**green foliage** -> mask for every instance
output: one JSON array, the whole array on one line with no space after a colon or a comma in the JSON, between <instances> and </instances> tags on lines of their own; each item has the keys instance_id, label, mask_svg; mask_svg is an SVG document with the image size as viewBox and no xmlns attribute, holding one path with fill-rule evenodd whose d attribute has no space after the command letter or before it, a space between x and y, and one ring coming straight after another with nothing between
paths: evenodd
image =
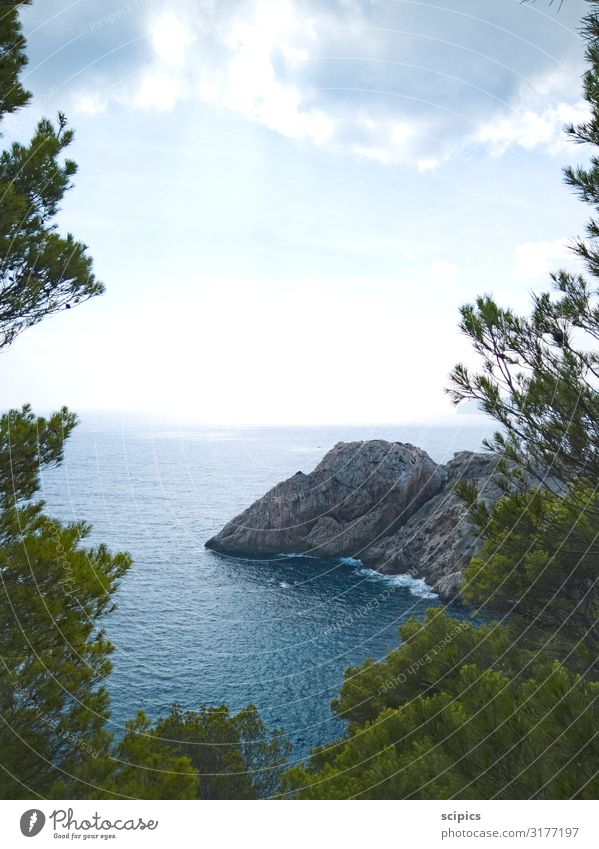
<instances>
[{"instance_id":1,"label":"green foliage","mask_svg":"<svg viewBox=\"0 0 599 849\"><path fill-rule=\"evenodd\" d=\"M31 0L2 0L0 8L0 120L4 115L9 114L26 105L30 98L30 93L22 87L19 76L28 61L25 51L25 42L18 16L19 7L30 5Z\"/></svg>"},{"instance_id":2,"label":"green foliage","mask_svg":"<svg viewBox=\"0 0 599 849\"><path fill-rule=\"evenodd\" d=\"M62 462L64 444L76 424L76 416L64 408L47 419L35 416L28 405L19 410L12 410L0 417L0 506L4 508L17 506L22 501L31 499L39 488L39 468L55 466Z\"/></svg>"},{"instance_id":3,"label":"green foliage","mask_svg":"<svg viewBox=\"0 0 599 849\"><path fill-rule=\"evenodd\" d=\"M36 133L28 146L15 143L0 155L0 192L2 199L0 220L0 348L9 345L22 330L37 323L50 314L82 302L103 291L103 285L97 281L92 272L92 259L86 254L87 247L69 234L63 237L57 233L53 218L76 170L75 162L67 159L61 164L60 157L73 138L73 132L66 129L65 119L60 115L57 126L44 118L38 125Z\"/></svg>"},{"instance_id":4,"label":"green foliage","mask_svg":"<svg viewBox=\"0 0 599 849\"><path fill-rule=\"evenodd\" d=\"M18 799L33 793L43 797L95 797L114 785L113 740L105 728L109 699L102 685L111 668L109 657L113 648L105 636L100 620L113 606L112 595L131 562L126 554L111 555L103 545L85 549L81 544L90 531L86 523L64 524L45 516L42 502L32 501L39 488L39 469L61 463L65 442L76 423L76 417L64 408L47 419L35 417L28 406L0 417L0 643L3 649L0 664L0 797ZM7 346L21 330L57 310L77 303L103 291L91 272L92 260L73 236L59 237L53 220L77 167L71 160L60 161L73 136L61 114L56 127L44 118L28 146L15 143L0 155L0 348ZM0 4L0 118L27 104L29 97L18 77L26 62L25 43L17 11L30 0ZM177 795L198 781L190 764L182 762L184 777L162 781L160 793ZM147 773L141 770L135 785L130 777L124 779L125 792L136 787L140 796L147 794ZM127 755L128 736L121 747ZM148 753L149 764L157 755Z\"/></svg>"},{"instance_id":5,"label":"green foliage","mask_svg":"<svg viewBox=\"0 0 599 849\"><path fill-rule=\"evenodd\" d=\"M0 775L0 796L20 798L28 792L58 796L77 791L77 778L106 747L110 739L103 728L108 708L107 694L100 684L110 670L111 645L106 639L100 624L101 616L112 607L111 596L131 562L126 554L111 555L104 546L84 549L81 544L90 531L84 523L66 525L45 516L42 503L27 501L36 491L40 467L61 461L64 439L74 425L74 419L65 409L48 419L36 419L28 409L11 412L0 418L0 574L0 642L3 648L0 666L0 744L3 771Z\"/></svg>"},{"instance_id":6,"label":"green foliage","mask_svg":"<svg viewBox=\"0 0 599 849\"><path fill-rule=\"evenodd\" d=\"M42 502L31 501L38 488L40 468L61 462L65 440L76 421L65 409L47 419L36 418L27 407L20 411L12 410L0 419L0 641L3 648L0 670L0 798L21 798L35 794L45 798L270 798L277 790L281 768L291 748L279 732L269 733L252 705L232 717L225 706L184 713L175 706L170 715L154 724L141 713L127 726L123 740L115 740L105 725L110 715L108 695L103 685L111 669L110 656L113 649L102 628L104 616L114 608L113 595L131 560L126 554L111 555L103 544L89 549L81 546L91 529L84 523L65 524L47 517Z\"/></svg>"},{"instance_id":7,"label":"green foliage","mask_svg":"<svg viewBox=\"0 0 599 849\"><path fill-rule=\"evenodd\" d=\"M44 515L42 502L32 501L39 488L39 469L61 463L64 444L77 420L66 408L46 419L35 417L28 406L4 414L0 419L0 640L3 649L0 664L0 796L18 799L32 792L44 796L83 795L96 765L108 750L111 739L103 727L108 713L108 697L101 683L110 670L111 645L106 639L99 620L112 605L111 597L130 562L126 554L111 555L104 546L84 549L81 544L90 531L85 523L66 525ZM90 258L72 236L60 237L53 221L76 168L72 161L59 161L73 137L61 115L57 127L42 119L29 146L15 143L0 155L0 349L10 343L21 330L60 308L99 293L102 288L93 277ZM0 12L0 119L28 103L29 97L18 78L27 60L18 10L29 2L2 2Z\"/></svg>"},{"instance_id":8,"label":"green foliage","mask_svg":"<svg viewBox=\"0 0 599 849\"><path fill-rule=\"evenodd\" d=\"M42 502L32 501L38 490L40 469L62 462L64 444L76 423L76 417L64 408L47 419L35 416L27 405L21 410L12 410L0 417L0 642L3 650L0 665L0 797L20 798L31 793L47 796L85 795L112 741L104 727L108 712L108 698L102 683L109 671L112 648L101 627L101 618L112 606L111 597L131 561L126 554L111 555L104 546L84 549L81 544L90 531L85 523L65 525L44 515ZM99 293L103 289L93 278L90 258L72 236L59 237L53 220L77 167L72 161L59 161L73 137L61 115L56 128L44 118L29 145L14 144L0 155L0 349L10 343L20 331L60 308ZM2 2L0 12L0 119L28 103L29 97L18 78L27 60L18 10L29 2Z\"/></svg>"},{"instance_id":9,"label":"green foliage","mask_svg":"<svg viewBox=\"0 0 599 849\"><path fill-rule=\"evenodd\" d=\"M280 772L290 751L290 745L279 730L270 733L251 704L233 716L226 706L213 707L201 706L198 711L182 711L178 705L174 705L169 715L156 723L151 732L153 737L190 762L199 775L198 799L251 799L272 797L278 788Z\"/></svg>"},{"instance_id":10,"label":"green foliage","mask_svg":"<svg viewBox=\"0 0 599 849\"><path fill-rule=\"evenodd\" d=\"M453 370L451 394L456 402L473 397L502 427L488 446L500 456L506 495L492 511L476 501L476 494L462 487L461 494L472 508L472 518L479 535L485 539L484 547L466 571L463 598L508 618L525 643L546 645L569 666L593 677L596 673L598 641L597 548L599 513L595 491L599 468L599 290L596 283L599 273L598 224L592 217L585 237L571 246L590 276L560 272L552 276L555 291L534 295L531 316L523 317L501 307L488 295L462 308L462 327L482 361L482 371L473 374L461 364ZM575 143L599 145L599 4L594 0L584 22L589 67L584 77L583 93L590 110L590 120L566 130ZM595 212L599 211L599 157L592 155L588 167L566 168L566 181Z\"/></svg>"},{"instance_id":11,"label":"green foliage","mask_svg":"<svg viewBox=\"0 0 599 849\"><path fill-rule=\"evenodd\" d=\"M596 390L599 373L599 352L595 349L599 336L599 312L598 289L581 275L562 272L552 275L555 291L534 295L531 316L523 317L499 306L493 298L486 295L463 307L461 327L482 360L482 370L474 374L462 364L453 370L450 394L456 403L466 399L476 399L485 411L497 420L501 428L489 445L509 463L538 475L550 470L551 475L565 482L574 477L584 477L595 482L599 473L599 395ZM584 20L584 33L587 43L587 56L590 66L584 77L584 94L592 116L588 122L567 129L574 142L599 145L599 24L598 3L590 2L592 11ZM566 168L566 180L595 211L599 211L599 158L592 156L589 167ZM595 240L599 233L599 224L592 217L587 227L587 238L578 240L572 247L585 266L591 278L599 278L599 248Z\"/></svg>"},{"instance_id":12,"label":"green foliage","mask_svg":"<svg viewBox=\"0 0 599 849\"><path fill-rule=\"evenodd\" d=\"M466 569L463 591L463 598L485 609L507 615L518 632L520 642L544 644L566 663L577 668L588 676L596 677L599 654L599 605L597 564L599 560L599 496L593 487L580 481L570 484L567 494L561 495L539 488L502 499L489 514L484 508L474 515L485 540L482 550Z\"/></svg>"},{"instance_id":13,"label":"green foliage","mask_svg":"<svg viewBox=\"0 0 599 849\"><path fill-rule=\"evenodd\" d=\"M156 734L151 721L143 712L139 712L133 721L127 724L124 737L117 746L113 756L106 761L107 774L101 794L91 792L90 797L150 799L192 799L197 798L199 782L198 774L188 758L178 754L177 750L166 741L162 741Z\"/></svg>"},{"instance_id":14,"label":"green foliage","mask_svg":"<svg viewBox=\"0 0 599 849\"><path fill-rule=\"evenodd\" d=\"M86 246L69 234L62 236L58 234L55 219L60 204L77 170L75 162L62 156L73 139L73 131L68 128L65 116L60 113L55 124L44 118L38 124L34 136L28 144L14 143L0 154L0 194L2 201L0 212L0 349L10 344L21 331L55 312L68 308L102 292L104 286L96 280ZM26 62L24 50L25 44L17 9L28 2L2 2L0 18L0 118L26 104L29 97L20 84L19 73Z\"/></svg>"},{"instance_id":15,"label":"green foliage","mask_svg":"<svg viewBox=\"0 0 599 849\"><path fill-rule=\"evenodd\" d=\"M424 620L410 619L400 630L401 644L380 662L368 660L359 667L348 669L338 699L333 701L333 708L337 714L348 721L353 732L366 722L374 720L385 708L395 708L422 694L429 696L441 693L454 672L462 663L475 663L482 668L492 667L513 675L526 660L521 654L511 651L512 642L508 631L493 624L476 627L471 623L454 619L440 609L428 609Z\"/></svg>"},{"instance_id":16,"label":"green foliage","mask_svg":"<svg viewBox=\"0 0 599 849\"><path fill-rule=\"evenodd\" d=\"M597 731L599 720L599 683L586 681L555 662L516 649L506 628L491 624L477 630L435 610L428 611L426 623L411 623L400 632L404 643L380 664L369 663L348 673L336 710L352 719L349 737L314 752L308 765L295 767L283 775L282 794L307 799L329 798L338 799L357 798L386 799L595 798L599 788L596 766L599 750Z\"/></svg>"}]
</instances>

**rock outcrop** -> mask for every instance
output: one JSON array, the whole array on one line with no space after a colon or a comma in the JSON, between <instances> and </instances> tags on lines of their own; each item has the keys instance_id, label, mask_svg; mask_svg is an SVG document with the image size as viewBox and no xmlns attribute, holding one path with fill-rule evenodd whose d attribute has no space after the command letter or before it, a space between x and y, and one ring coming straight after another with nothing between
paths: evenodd
<instances>
[{"instance_id":1,"label":"rock outcrop","mask_svg":"<svg viewBox=\"0 0 599 849\"><path fill-rule=\"evenodd\" d=\"M456 482L463 479L474 482L481 496L492 503L500 496L500 489L491 481L497 460L490 454L459 452L447 465L438 465L422 450L410 444L373 440L337 444L310 474L298 473L275 487L229 523L205 544L207 548L224 553L262 555L281 553L302 553L325 557L348 556L361 560L365 565L386 573L410 573L415 577L425 578L443 597L450 598L458 594L462 571L478 548L463 504L453 491Z\"/></svg>"}]
</instances>

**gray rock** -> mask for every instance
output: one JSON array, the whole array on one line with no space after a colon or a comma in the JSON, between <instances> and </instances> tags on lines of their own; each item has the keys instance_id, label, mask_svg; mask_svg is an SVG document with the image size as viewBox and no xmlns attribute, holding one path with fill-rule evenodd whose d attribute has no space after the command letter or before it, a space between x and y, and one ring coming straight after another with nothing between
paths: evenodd
<instances>
[{"instance_id":1,"label":"gray rock","mask_svg":"<svg viewBox=\"0 0 599 849\"><path fill-rule=\"evenodd\" d=\"M441 577L463 570L480 547L481 542L473 532L466 507L454 491L455 484L462 479L475 484L481 499L491 505L503 494L492 478L497 462L495 455L460 451L444 468L447 476L445 486L437 495L430 499L395 533L378 541L368 548L365 554L368 563L383 572L390 573L410 571L414 576L423 577L431 584Z\"/></svg>"},{"instance_id":2,"label":"gray rock","mask_svg":"<svg viewBox=\"0 0 599 849\"><path fill-rule=\"evenodd\" d=\"M452 490L459 479L473 481L481 495L491 503L502 494L491 479L497 460L492 454L460 452L445 466L436 464L424 451L410 444L374 440L337 444L309 475L299 473L276 486L228 524L205 544L207 548L226 553L260 555L297 552L321 556L349 556L359 559L366 565L387 573L409 572L416 577L423 577L431 584L459 574L480 546L469 524L466 508Z\"/></svg>"},{"instance_id":3,"label":"gray rock","mask_svg":"<svg viewBox=\"0 0 599 849\"><path fill-rule=\"evenodd\" d=\"M458 597L460 593L460 588L463 580L463 576L462 572L455 572L442 577L435 583L433 588L438 594L442 600L448 601Z\"/></svg>"}]
</instances>

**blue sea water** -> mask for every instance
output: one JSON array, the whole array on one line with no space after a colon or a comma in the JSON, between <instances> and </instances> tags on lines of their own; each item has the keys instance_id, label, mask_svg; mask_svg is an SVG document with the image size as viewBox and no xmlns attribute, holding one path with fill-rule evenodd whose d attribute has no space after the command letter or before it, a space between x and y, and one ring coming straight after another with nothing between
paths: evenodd
<instances>
[{"instance_id":1,"label":"blue sea water","mask_svg":"<svg viewBox=\"0 0 599 849\"><path fill-rule=\"evenodd\" d=\"M300 470L308 473L337 441L377 438L410 442L426 449L437 462L447 461L456 450L477 449L490 428L483 420L457 417L455 426L388 426L336 428L221 428L160 426L152 423L107 423L86 417L69 441L63 466L43 474L43 492L50 514L67 521L86 519L94 525L90 543L106 542L113 551L128 550L135 561L117 593L118 609L105 618L106 632L116 647L109 686L114 726L118 729L141 708L154 717L166 712L175 700L188 710L203 704L228 704L233 710L253 702L269 726L283 727L294 744L294 757L304 756L309 749L343 734L345 724L331 712L330 701L339 690L345 669L370 657L380 659L397 644L399 625L441 603L424 583L405 576L381 577L350 558L330 560L288 555L263 560L225 556L204 550L205 540L274 484Z\"/></svg>"}]
</instances>

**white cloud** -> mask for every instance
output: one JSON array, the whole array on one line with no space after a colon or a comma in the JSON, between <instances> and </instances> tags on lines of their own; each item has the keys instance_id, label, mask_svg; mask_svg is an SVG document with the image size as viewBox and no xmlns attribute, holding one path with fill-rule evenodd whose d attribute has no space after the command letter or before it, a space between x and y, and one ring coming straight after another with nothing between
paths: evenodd
<instances>
[{"instance_id":1,"label":"white cloud","mask_svg":"<svg viewBox=\"0 0 599 849\"><path fill-rule=\"evenodd\" d=\"M583 122L588 116L588 106L583 100L573 104L561 102L537 111L531 109L517 110L508 116L499 117L482 125L476 134L476 140L489 146L492 155L501 155L513 144L528 150L542 146L547 148L553 154L563 149L565 141L563 130L564 124Z\"/></svg>"},{"instance_id":2,"label":"white cloud","mask_svg":"<svg viewBox=\"0 0 599 849\"><path fill-rule=\"evenodd\" d=\"M574 258L572 252L568 249L571 239L561 238L552 242L547 241L541 242L527 242L520 245L515 249L514 258L513 279L518 280L529 280L558 270L564 266L571 266Z\"/></svg>"},{"instance_id":3,"label":"white cloud","mask_svg":"<svg viewBox=\"0 0 599 849\"><path fill-rule=\"evenodd\" d=\"M402 119L391 116L383 110L373 110L367 115L357 112L351 117L337 118L336 125L337 134L332 139L329 147L339 153L350 153L361 159L365 159L385 165L401 164L416 168L420 172L436 170L441 164L441 158L421 158L419 153L429 138L428 128L423 121ZM357 134L360 141L347 141Z\"/></svg>"},{"instance_id":4,"label":"white cloud","mask_svg":"<svg viewBox=\"0 0 599 849\"><path fill-rule=\"evenodd\" d=\"M225 18L226 23L212 33L212 40L221 50L218 62L209 49L192 51L188 49L196 39L185 20L170 12L153 21L150 30L150 40L155 56L154 67L143 74L133 100L134 105L164 110L173 109L177 102L195 92L201 99L221 105L288 137L309 140L318 145L325 144L333 134L333 121L320 109L309 106L298 86L280 81L275 67L277 55L282 55L295 67L307 61L308 52L297 45L311 38L309 21L299 13L291 0L258 0L249 16L247 10Z\"/></svg>"},{"instance_id":5,"label":"white cloud","mask_svg":"<svg viewBox=\"0 0 599 849\"><path fill-rule=\"evenodd\" d=\"M210 18L208 25L199 15L186 17L186 4L152 20L149 31L154 60L152 67L143 72L132 95L124 99L137 108L171 110L182 100L192 97L224 107L289 138L306 140L334 151L385 164L404 163L425 172L438 168L441 158L421 156L426 133L422 121L400 116L399 110L373 106L367 110L324 107L318 104L318 95L311 87L301 84L319 50L328 24L338 21L325 9L311 14L293 0L260 0L221 18ZM202 29L202 38L189 29L192 24ZM202 42L206 49L189 49L194 42Z\"/></svg>"},{"instance_id":6,"label":"white cloud","mask_svg":"<svg viewBox=\"0 0 599 849\"><path fill-rule=\"evenodd\" d=\"M168 65L181 66L185 61L187 49L195 40L193 33L187 25L172 12L167 12L152 21L150 28L150 39L157 56Z\"/></svg>"},{"instance_id":7,"label":"white cloud","mask_svg":"<svg viewBox=\"0 0 599 849\"><path fill-rule=\"evenodd\" d=\"M144 108L154 108L159 110L168 111L172 109L181 95L183 88L181 79L177 75L159 68L146 71L141 78L133 105Z\"/></svg>"},{"instance_id":8,"label":"white cloud","mask_svg":"<svg viewBox=\"0 0 599 849\"><path fill-rule=\"evenodd\" d=\"M155 60L151 66L143 71L136 85L136 90L131 98L123 98L139 108L166 111L172 110L180 99L188 96L190 89L187 66L189 57L188 48L195 42L195 36L190 26L183 17L178 17L173 11L167 11L161 15L151 19L148 30L150 43L153 51Z\"/></svg>"},{"instance_id":9,"label":"white cloud","mask_svg":"<svg viewBox=\"0 0 599 849\"><path fill-rule=\"evenodd\" d=\"M107 100L96 93L80 93L74 97L74 110L77 112L89 115L95 115L106 111L107 107Z\"/></svg>"},{"instance_id":10,"label":"white cloud","mask_svg":"<svg viewBox=\"0 0 599 849\"><path fill-rule=\"evenodd\" d=\"M510 147L560 149L563 123L585 117L584 103L570 103L571 92L579 89L579 79L571 68L539 72L538 79L516 66L511 79L490 80L485 90L478 85L481 66L464 66L456 76L446 75L455 57L451 43L424 58L420 54L427 42L401 40L401 61L379 61L391 47L396 50L397 32L380 27L372 34L372 10L370 2L307 0L264 0L227 6L221 13L212 0L180 0L149 20L145 30L154 61L121 100L143 109L172 110L180 101L193 99L220 106L288 138L308 141L332 151L387 165L403 164L423 173L435 171L471 141L497 157ZM399 14L392 4L388 11L389 24L409 25ZM496 102L505 102L505 111L492 115ZM422 73L407 70L421 67ZM444 81L440 92L437 80Z\"/></svg>"},{"instance_id":11,"label":"white cloud","mask_svg":"<svg viewBox=\"0 0 599 849\"><path fill-rule=\"evenodd\" d=\"M437 277L442 276L442 277L451 278L455 277L459 272L459 267L454 263L446 259L435 260L431 265L431 269Z\"/></svg>"},{"instance_id":12,"label":"white cloud","mask_svg":"<svg viewBox=\"0 0 599 849\"><path fill-rule=\"evenodd\" d=\"M562 152L568 143L563 130L565 124L576 124L589 118L588 104L582 99L572 101L572 91L580 91L580 74L576 69L561 67L551 68L523 83L508 109L481 123L475 135L475 140L487 146L493 156L502 155L509 147L516 146L528 150L543 148L551 154Z\"/></svg>"},{"instance_id":13,"label":"white cloud","mask_svg":"<svg viewBox=\"0 0 599 849\"><path fill-rule=\"evenodd\" d=\"M417 170L422 173L433 171L439 168L441 164L441 160L434 158L426 158L422 159L419 159L416 164Z\"/></svg>"},{"instance_id":14,"label":"white cloud","mask_svg":"<svg viewBox=\"0 0 599 849\"><path fill-rule=\"evenodd\" d=\"M209 99L223 104L228 108L290 138L307 139L319 145L326 143L333 135L333 122L323 111L306 104L305 97L295 85L279 80L275 66L277 52L290 59L295 67L307 62L309 52L298 45L311 39L310 22L298 12L291 0L264 0L255 4L252 17L240 17L223 36L224 45L228 48L228 61L222 66L208 64L202 67L202 79L199 92L208 94Z\"/></svg>"}]
</instances>

